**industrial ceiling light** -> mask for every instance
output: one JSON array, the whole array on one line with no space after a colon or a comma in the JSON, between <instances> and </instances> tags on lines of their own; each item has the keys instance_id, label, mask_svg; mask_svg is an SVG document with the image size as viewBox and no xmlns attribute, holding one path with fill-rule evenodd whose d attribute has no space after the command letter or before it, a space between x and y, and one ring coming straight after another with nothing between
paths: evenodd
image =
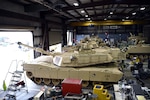
<instances>
[{"instance_id":1,"label":"industrial ceiling light","mask_svg":"<svg viewBox=\"0 0 150 100\"><path fill-rule=\"evenodd\" d=\"M85 17L88 17L88 15L85 15Z\"/></svg>"},{"instance_id":2,"label":"industrial ceiling light","mask_svg":"<svg viewBox=\"0 0 150 100\"><path fill-rule=\"evenodd\" d=\"M81 13L85 13L85 11L83 10L81 10Z\"/></svg>"},{"instance_id":3,"label":"industrial ceiling light","mask_svg":"<svg viewBox=\"0 0 150 100\"><path fill-rule=\"evenodd\" d=\"M129 19L129 16L127 16L126 19Z\"/></svg>"},{"instance_id":4,"label":"industrial ceiling light","mask_svg":"<svg viewBox=\"0 0 150 100\"><path fill-rule=\"evenodd\" d=\"M145 7L141 7L140 10L145 10Z\"/></svg>"},{"instance_id":5,"label":"industrial ceiling light","mask_svg":"<svg viewBox=\"0 0 150 100\"><path fill-rule=\"evenodd\" d=\"M74 6L79 6L79 4L77 3L73 3Z\"/></svg>"},{"instance_id":6,"label":"industrial ceiling light","mask_svg":"<svg viewBox=\"0 0 150 100\"><path fill-rule=\"evenodd\" d=\"M136 15L136 12L133 12L132 15Z\"/></svg>"},{"instance_id":7,"label":"industrial ceiling light","mask_svg":"<svg viewBox=\"0 0 150 100\"><path fill-rule=\"evenodd\" d=\"M86 18L89 20L91 20L91 18Z\"/></svg>"},{"instance_id":8,"label":"industrial ceiling light","mask_svg":"<svg viewBox=\"0 0 150 100\"><path fill-rule=\"evenodd\" d=\"M113 12L110 12L110 14L113 14Z\"/></svg>"},{"instance_id":9,"label":"industrial ceiling light","mask_svg":"<svg viewBox=\"0 0 150 100\"><path fill-rule=\"evenodd\" d=\"M107 18L104 18L104 20L107 20Z\"/></svg>"},{"instance_id":10,"label":"industrial ceiling light","mask_svg":"<svg viewBox=\"0 0 150 100\"><path fill-rule=\"evenodd\" d=\"M110 14L108 17L109 18L111 18Z\"/></svg>"},{"instance_id":11,"label":"industrial ceiling light","mask_svg":"<svg viewBox=\"0 0 150 100\"><path fill-rule=\"evenodd\" d=\"M81 21L85 20L83 19L85 18L80 18Z\"/></svg>"}]
</instances>

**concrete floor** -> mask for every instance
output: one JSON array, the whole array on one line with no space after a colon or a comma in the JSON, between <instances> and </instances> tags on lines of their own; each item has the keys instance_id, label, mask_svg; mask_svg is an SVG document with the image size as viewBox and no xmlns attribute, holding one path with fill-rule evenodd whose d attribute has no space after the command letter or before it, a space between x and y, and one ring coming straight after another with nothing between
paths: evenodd
<instances>
[{"instance_id":1,"label":"concrete floor","mask_svg":"<svg viewBox=\"0 0 150 100\"><path fill-rule=\"evenodd\" d=\"M128 79L134 80L137 81L135 78L134 74L133 76L130 70L130 67L133 66L129 64L130 62L130 60L126 60L125 63L130 65L128 65L128 66L124 68L124 76ZM150 78L146 79L142 79L146 87L150 88ZM146 70L150 70L150 69L148 69L148 61L144 61L146 62L143 62L143 66L144 70Z\"/></svg>"}]
</instances>

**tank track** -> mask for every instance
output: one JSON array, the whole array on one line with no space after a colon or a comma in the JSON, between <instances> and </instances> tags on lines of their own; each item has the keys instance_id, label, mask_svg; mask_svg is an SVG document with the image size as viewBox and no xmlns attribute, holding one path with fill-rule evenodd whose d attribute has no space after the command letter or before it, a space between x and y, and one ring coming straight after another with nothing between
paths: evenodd
<instances>
[{"instance_id":1,"label":"tank track","mask_svg":"<svg viewBox=\"0 0 150 100\"><path fill-rule=\"evenodd\" d=\"M64 80L60 79L55 79L41 78L33 77L31 74L31 72L26 72L27 77L35 83L35 84L40 85L56 86L60 86L62 81ZM93 81L84 81L83 79L82 84L82 88L91 88L96 84L100 84L105 86L105 88L112 86L114 83L118 83L116 82L107 82Z\"/></svg>"}]
</instances>

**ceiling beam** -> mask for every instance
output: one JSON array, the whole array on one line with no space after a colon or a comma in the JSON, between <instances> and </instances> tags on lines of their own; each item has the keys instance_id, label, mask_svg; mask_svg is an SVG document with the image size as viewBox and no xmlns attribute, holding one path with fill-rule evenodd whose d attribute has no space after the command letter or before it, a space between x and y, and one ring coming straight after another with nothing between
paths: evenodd
<instances>
[{"instance_id":1,"label":"ceiling beam","mask_svg":"<svg viewBox=\"0 0 150 100\"><path fill-rule=\"evenodd\" d=\"M39 4L28 4L30 5L25 5L24 8L25 12L35 12L46 11L50 10L48 8L43 6Z\"/></svg>"},{"instance_id":2,"label":"ceiling beam","mask_svg":"<svg viewBox=\"0 0 150 100\"><path fill-rule=\"evenodd\" d=\"M63 11L66 13L71 16L76 20L75 16L74 16L68 12L67 11ZM64 0L62 1L66 3L64 4L68 4L66 5L70 7L71 5L67 2ZM83 16L75 9L73 9L75 12L81 16Z\"/></svg>"},{"instance_id":3,"label":"ceiling beam","mask_svg":"<svg viewBox=\"0 0 150 100\"><path fill-rule=\"evenodd\" d=\"M91 2L83 4L78 6L74 6L66 7L62 8L63 11L72 10L75 8L76 9L80 9L89 7L100 6L114 4L122 4L133 5L131 4L136 5L150 5L150 0L105 0L103 1L99 1L91 3Z\"/></svg>"},{"instance_id":4,"label":"ceiling beam","mask_svg":"<svg viewBox=\"0 0 150 100\"><path fill-rule=\"evenodd\" d=\"M80 4L78 5L82 5L81 1L79 0L76 1ZM79 13L77 14L80 15L82 18L83 16ZM74 7L75 12L78 12L75 8ZM85 8L84 11L86 12Z\"/></svg>"},{"instance_id":5,"label":"ceiling beam","mask_svg":"<svg viewBox=\"0 0 150 100\"><path fill-rule=\"evenodd\" d=\"M111 16L115 15L118 16L126 16L124 17L128 16L132 16L131 13L115 13L112 15ZM97 16L93 15L90 15L90 17L94 17L103 16L108 16L110 14L108 13L101 13L99 14L95 15ZM78 18L82 18L80 17L75 17Z\"/></svg>"},{"instance_id":6,"label":"ceiling beam","mask_svg":"<svg viewBox=\"0 0 150 100\"><path fill-rule=\"evenodd\" d=\"M65 16L69 18L73 18L74 20L74 17L69 15L68 14L58 10L49 5L47 2L43 2L39 0L28 0L36 3L37 3L45 7L50 10L54 10L55 12L63 16Z\"/></svg>"},{"instance_id":7,"label":"ceiling beam","mask_svg":"<svg viewBox=\"0 0 150 100\"><path fill-rule=\"evenodd\" d=\"M11 18L24 20L37 22L41 22L41 18L28 15L18 13L14 12L1 9L0 10L1 13L0 16ZM60 23L53 21L47 20L48 23L51 23L60 24ZM10 15L11 15L11 16L10 17Z\"/></svg>"},{"instance_id":8,"label":"ceiling beam","mask_svg":"<svg viewBox=\"0 0 150 100\"><path fill-rule=\"evenodd\" d=\"M75 27L76 26L88 26L95 25L93 26L102 25L130 25L141 24L145 24L148 22L146 21L137 21L139 20L135 21L130 20L124 21L118 21L112 20L108 20L106 21L94 21L90 22L92 21L78 22L71 22L70 25Z\"/></svg>"},{"instance_id":9,"label":"ceiling beam","mask_svg":"<svg viewBox=\"0 0 150 100\"><path fill-rule=\"evenodd\" d=\"M32 2L25 0L7 0L10 2L14 3L14 2L20 5L24 5L29 4Z\"/></svg>"},{"instance_id":10,"label":"ceiling beam","mask_svg":"<svg viewBox=\"0 0 150 100\"><path fill-rule=\"evenodd\" d=\"M93 8L95 17L97 13L96 14L96 10L94 6ZM92 3L95 1L91 0L91 4Z\"/></svg>"}]
</instances>

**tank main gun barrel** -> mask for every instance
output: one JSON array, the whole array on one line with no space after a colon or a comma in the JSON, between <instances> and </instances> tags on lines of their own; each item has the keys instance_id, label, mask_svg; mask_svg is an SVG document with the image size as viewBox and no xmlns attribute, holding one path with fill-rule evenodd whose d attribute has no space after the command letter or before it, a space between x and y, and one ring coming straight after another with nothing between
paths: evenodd
<instances>
[{"instance_id":1,"label":"tank main gun barrel","mask_svg":"<svg viewBox=\"0 0 150 100\"><path fill-rule=\"evenodd\" d=\"M25 46L23 47L27 47L36 51L37 52L39 52L43 54L54 56L54 54L50 52L46 51L41 48L37 47L33 47L22 43L20 42L16 43L19 45Z\"/></svg>"}]
</instances>

